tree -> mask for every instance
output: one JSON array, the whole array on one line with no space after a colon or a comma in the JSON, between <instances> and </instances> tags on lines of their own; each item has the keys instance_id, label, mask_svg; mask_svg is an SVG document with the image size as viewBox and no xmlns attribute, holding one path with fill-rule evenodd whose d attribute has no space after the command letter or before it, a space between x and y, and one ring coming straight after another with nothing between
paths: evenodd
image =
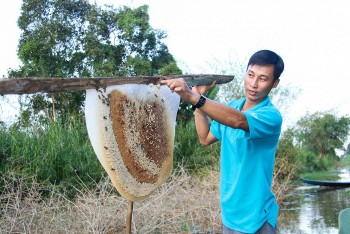
<instances>
[{"instance_id":1,"label":"tree","mask_svg":"<svg viewBox=\"0 0 350 234\"><path fill-rule=\"evenodd\" d=\"M318 155L318 160L321 160L323 156L327 155L332 156L336 156L335 149L342 149L345 142L348 136L350 129L350 118L345 116L339 117L331 113L323 112L317 112L313 114L308 114L302 118L297 122L298 128L298 140L301 147Z\"/></svg>"},{"instance_id":2,"label":"tree","mask_svg":"<svg viewBox=\"0 0 350 234\"><path fill-rule=\"evenodd\" d=\"M100 8L96 6L89 12L89 26L83 41L86 54L88 67L93 76L115 76L150 75L157 75L162 68L172 63L176 63L173 57L168 51L168 47L162 41L166 36L165 32L153 29L149 24L148 6L145 5L134 9L127 7L123 7L116 9L110 6L105 9ZM171 74L181 72L176 65L173 70L167 72Z\"/></svg>"},{"instance_id":3,"label":"tree","mask_svg":"<svg viewBox=\"0 0 350 234\"><path fill-rule=\"evenodd\" d=\"M181 74L181 70L177 66L173 57L169 52L167 47L162 41L167 35L162 31L153 29L149 23L148 9L146 5L133 9L126 7L114 8L110 5L103 8L90 4L85 0L24 0L21 9L21 14L18 21L18 25L22 32L18 48L18 54L23 66L16 70L10 70L9 77L64 77L73 78L77 77L112 76L156 75L161 72L171 74ZM34 118L42 122L55 121L59 119L64 122L68 119L74 119L81 118L84 99L84 92L71 92L55 94L39 94L21 97L21 120L28 125Z\"/></svg>"}]
</instances>

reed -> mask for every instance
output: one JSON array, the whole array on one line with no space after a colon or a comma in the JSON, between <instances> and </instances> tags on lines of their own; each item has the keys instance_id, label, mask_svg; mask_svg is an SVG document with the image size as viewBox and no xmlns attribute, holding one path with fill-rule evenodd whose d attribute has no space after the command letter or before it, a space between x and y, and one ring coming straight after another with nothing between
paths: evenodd
<instances>
[{"instance_id":1,"label":"reed","mask_svg":"<svg viewBox=\"0 0 350 234\"><path fill-rule=\"evenodd\" d=\"M213 170L218 170L219 166L220 152L220 147L218 143L213 144L208 146L201 145L198 139L197 133L195 128L194 121L186 123L178 123L176 127L175 145L174 152L174 162L175 168L179 165L192 173L199 174L205 174Z\"/></svg>"},{"instance_id":2,"label":"reed","mask_svg":"<svg viewBox=\"0 0 350 234\"><path fill-rule=\"evenodd\" d=\"M77 185L77 181L80 180L87 184L100 180L104 172L94 153L90 144L86 129L82 122L72 122L63 125L55 123L42 127L33 128L29 131L19 130L15 128L5 129L1 129L0 136L0 156L1 160L0 171L1 175L6 178L9 175L15 175L19 177L34 178L38 182L43 184L54 185L73 196L74 194L70 188ZM28 183L35 182L31 179L28 179Z\"/></svg>"}]
</instances>

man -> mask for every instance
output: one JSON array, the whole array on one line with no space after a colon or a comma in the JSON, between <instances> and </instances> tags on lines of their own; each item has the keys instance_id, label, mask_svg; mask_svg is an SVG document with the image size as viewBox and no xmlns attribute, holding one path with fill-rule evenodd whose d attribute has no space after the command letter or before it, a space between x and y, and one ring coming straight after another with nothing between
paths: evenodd
<instances>
[{"instance_id":1,"label":"man","mask_svg":"<svg viewBox=\"0 0 350 234\"><path fill-rule=\"evenodd\" d=\"M201 144L208 145L217 141L221 141L220 179L220 200L222 212L223 233L276 233L276 227L278 212L278 206L275 201L275 197L271 190L272 178L274 163L274 157L281 131L282 119L280 112L273 106L268 95L272 89L277 87L279 83L279 78L284 69L284 63L280 56L270 50L261 50L252 55L248 63L247 69L244 80L244 85L246 97L239 100L234 100L226 105L208 99L203 96L214 84L206 86L197 86L190 89L186 84L183 79L163 80L162 83L167 85L172 91L180 95L183 100L193 105L195 109L195 122L198 135ZM210 124L209 117L212 121Z\"/></svg>"}]
</instances>

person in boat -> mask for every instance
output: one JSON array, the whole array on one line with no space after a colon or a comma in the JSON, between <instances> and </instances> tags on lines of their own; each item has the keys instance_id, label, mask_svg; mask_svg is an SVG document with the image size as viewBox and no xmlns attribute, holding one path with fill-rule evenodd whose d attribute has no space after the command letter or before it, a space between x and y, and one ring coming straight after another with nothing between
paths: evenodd
<instances>
[{"instance_id":1,"label":"person in boat","mask_svg":"<svg viewBox=\"0 0 350 234\"><path fill-rule=\"evenodd\" d=\"M278 86L284 67L284 63L281 57L273 51L267 50L260 50L253 54L248 63L244 80L245 98L234 100L225 105L205 97L205 93L215 84L194 87L190 88L183 79L162 80L161 83L166 84L171 90L181 96L182 100L193 105L197 133L201 144L208 145L217 141L221 141L220 166L220 199L223 234L244 233L276 233L276 226L279 207L276 202L271 187L272 183L275 153L281 131L282 117L277 108L271 103L269 95L270 91Z\"/></svg>"}]
</instances>

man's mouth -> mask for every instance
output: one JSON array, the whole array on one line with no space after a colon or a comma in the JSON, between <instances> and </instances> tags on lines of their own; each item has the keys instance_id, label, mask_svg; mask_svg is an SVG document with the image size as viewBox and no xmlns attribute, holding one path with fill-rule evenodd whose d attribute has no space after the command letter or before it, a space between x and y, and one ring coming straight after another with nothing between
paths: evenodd
<instances>
[{"instance_id":1,"label":"man's mouth","mask_svg":"<svg viewBox=\"0 0 350 234\"><path fill-rule=\"evenodd\" d=\"M253 96L254 96L258 93L257 92L250 90L248 90L248 93Z\"/></svg>"}]
</instances>

